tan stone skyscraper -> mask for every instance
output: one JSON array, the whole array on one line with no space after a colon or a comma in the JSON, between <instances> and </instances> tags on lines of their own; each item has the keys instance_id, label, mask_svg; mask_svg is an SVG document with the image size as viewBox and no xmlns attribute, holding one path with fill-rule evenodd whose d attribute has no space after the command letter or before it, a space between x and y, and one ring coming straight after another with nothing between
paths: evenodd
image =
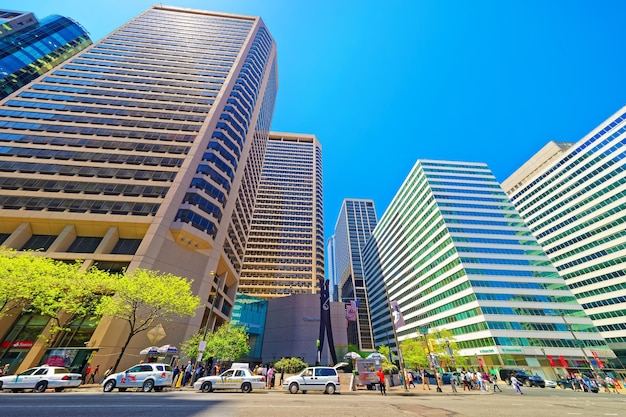
<instances>
[{"instance_id":1,"label":"tan stone skyscraper","mask_svg":"<svg viewBox=\"0 0 626 417\"><path fill-rule=\"evenodd\" d=\"M270 127L277 86L275 43L261 18L156 5L62 65L0 102L0 137L4 143L0 159L0 241L9 248L39 250L56 259L83 259L87 265L115 271L140 267L174 273L194 280L193 289L205 305L196 316L178 323L163 323L166 335L161 343L177 344L208 323L209 329L228 318L234 301ZM100 324L95 330L86 323L76 323L76 329L56 347L71 350L74 366L92 355L103 370L113 362L124 339L123 323ZM44 325L33 315L0 321L3 360L32 365L45 358L46 348L33 336ZM150 344L143 334L135 337L121 366L138 361L140 349ZM217 285L219 289L215 304L208 295ZM214 314L208 315L208 308L214 304Z\"/></svg>"},{"instance_id":2,"label":"tan stone skyscraper","mask_svg":"<svg viewBox=\"0 0 626 417\"><path fill-rule=\"evenodd\" d=\"M321 145L315 135L271 132L267 146L247 248L239 288L240 292L266 299L294 294L315 293L319 291L318 283L324 279L324 252L322 158Z\"/></svg>"}]
</instances>

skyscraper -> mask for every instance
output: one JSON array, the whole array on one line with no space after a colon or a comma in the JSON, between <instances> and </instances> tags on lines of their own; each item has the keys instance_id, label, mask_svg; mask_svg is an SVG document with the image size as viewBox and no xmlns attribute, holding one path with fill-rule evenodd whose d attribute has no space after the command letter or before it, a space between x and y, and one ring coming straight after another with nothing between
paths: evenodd
<instances>
[{"instance_id":1,"label":"skyscraper","mask_svg":"<svg viewBox=\"0 0 626 417\"><path fill-rule=\"evenodd\" d=\"M324 249L323 216L322 159L321 146L315 135L271 132L265 153L264 162L259 184L239 287L239 292L265 299L295 294L317 293L320 280L324 280Z\"/></svg>"},{"instance_id":2,"label":"skyscraper","mask_svg":"<svg viewBox=\"0 0 626 417\"><path fill-rule=\"evenodd\" d=\"M532 176L524 175L524 168L542 155L541 151L507 179L509 197L569 287L622 363L626 365L626 229L626 170L624 161L626 157L626 106L617 112Z\"/></svg>"},{"instance_id":3,"label":"skyscraper","mask_svg":"<svg viewBox=\"0 0 626 417\"><path fill-rule=\"evenodd\" d=\"M114 271L143 268L173 273L194 280L192 288L204 305L195 317L165 324L164 343L177 344L201 328L213 328L229 318L233 306L271 122L277 87L276 46L261 18L156 5L95 44L0 103L0 137L4 143L0 161L0 236L4 245L18 249L36 249L55 259L83 259L86 265ZM94 332L87 323L77 325L80 330L67 336L58 348L76 349L75 364L95 352L95 360L104 368L113 362L124 339L124 323L102 321ZM121 366L136 360L136 353L145 346L145 339L135 337ZM21 331L30 325L28 320L10 326L4 341L18 339ZM4 353L16 358L23 353L10 346ZM44 345L35 340L33 349L45 350Z\"/></svg>"},{"instance_id":4,"label":"skyscraper","mask_svg":"<svg viewBox=\"0 0 626 417\"><path fill-rule=\"evenodd\" d=\"M92 42L84 28L74 21L66 17L54 15L44 18L40 23L33 13L7 10L0 9L0 100L67 59L89 46Z\"/></svg>"},{"instance_id":5,"label":"skyscraper","mask_svg":"<svg viewBox=\"0 0 626 417\"><path fill-rule=\"evenodd\" d=\"M586 369L585 356L592 358L594 353L603 360L615 357L559 275L485 164L477 163L421 160L415 165L379 222L364 250L364 265L376 345L393 345L389 301L397 301L404 318L405 325L398 328L398 340L415 339L428 332L431 338L440 338L438 331L445 329L451 332L460 350L459 355L469 358L472 366L491 369L502 366L520 366L554 377L549 368L576 369Z\"/></svg>"},{"instance_id":6,"label":"skyscraper","mask_svg":"<svg viewBox=\"0 0 626 417\"><path fill-rule=\"evenodd\" d=\"M362 256L362 251L366 243L377 224L377 219L373 200L351 199L344 199L334 230L335 251L334 255L338 286L338 300L345 303L352 309L356 308L356 316L348 314L348 343L357 346L361 350L374 350L374 344L370 315L370 310L365 283Z\"/></svg>"}]
</instances>

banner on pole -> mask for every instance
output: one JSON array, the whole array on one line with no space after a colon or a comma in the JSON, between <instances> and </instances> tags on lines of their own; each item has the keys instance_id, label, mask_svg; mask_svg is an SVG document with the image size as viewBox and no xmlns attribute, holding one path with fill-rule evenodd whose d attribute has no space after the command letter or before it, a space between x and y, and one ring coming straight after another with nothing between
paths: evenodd
<instances>
[{"instance_id":1,"label":"banner on pole","mask_svg":"<svg viewBox=\"0 0 626 417\"><path fill-rule=\"evenodd\" d=\"M397 301L391 301L392 313L393 314L394 326L397 329L405 325L405 323L401 312Z\"/></svg>"}]
</instances>

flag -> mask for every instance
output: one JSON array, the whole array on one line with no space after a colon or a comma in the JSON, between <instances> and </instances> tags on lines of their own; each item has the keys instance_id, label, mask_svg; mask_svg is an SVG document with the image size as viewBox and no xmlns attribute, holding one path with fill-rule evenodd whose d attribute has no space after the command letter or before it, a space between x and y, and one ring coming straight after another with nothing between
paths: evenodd
<instances>
[{"instance_id":1,"label":"flag","mask_svg":"<svg viewBox=\"0 0 626 417\"><path fill-rule=\"evenodd\" d=\"M394 323L394 327L397 329L405 325L405 323L401 312L397 301L392 301L391 303L393 318Z\"/></svg>"},{"instance_id":2,"label":"flag","mask_svg":"<svg viewBox=\"0 0 626 417\"><path fill-rule=\"evenodd\" d=\"M359 302L358 300L352 300L349 302L351 303L346 306L346 319L349 321L356 321L357 317Z\"/></svg>"}]
</instances>

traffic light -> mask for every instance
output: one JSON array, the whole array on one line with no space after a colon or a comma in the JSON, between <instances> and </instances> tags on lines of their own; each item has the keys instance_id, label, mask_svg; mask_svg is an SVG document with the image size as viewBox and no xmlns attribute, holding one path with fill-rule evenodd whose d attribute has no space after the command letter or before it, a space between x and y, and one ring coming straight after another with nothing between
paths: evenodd
<instances>
[{"instance_id":1,"label":"traffic light","mask_svg":"<svg viewBox=\"0 0 626 417\"><path fill-rule=\"evenodd\" d=\"M429 342L429 347L432 352L436 351L435 350L435 345L434 340L431 339L427 342Z\"/></svg>"}]
</instances>

